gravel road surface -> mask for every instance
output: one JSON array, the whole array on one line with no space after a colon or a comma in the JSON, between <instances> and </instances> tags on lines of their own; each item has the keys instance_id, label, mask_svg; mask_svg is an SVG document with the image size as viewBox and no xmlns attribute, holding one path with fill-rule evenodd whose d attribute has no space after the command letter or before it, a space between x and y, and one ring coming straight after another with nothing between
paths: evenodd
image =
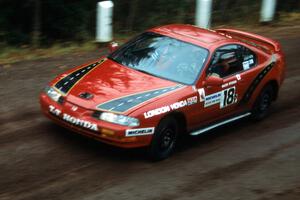
<instances>
[{"instance_id":1,"label":"gravel road surface","mask_svg":"<svg viewBox=\"0 0 300 200\"><path fill-rule=\"evenodd\" d=\"M4 65L0 66L0 199L27 200L31 199L44 200L50 199L77 200L109 199L113 200L132 199L162 200L177 199L218 200L300 200L300 194L300 30L297 34L289 35L267 33L263 34L280 39L287 58L287 74L285 82L280 92L278 101L272 107L271 115L264 121L255 123L245 120L228 125L201 136L185 139L172 157L162 162L152 163L145 158L143 149L124 150L109 146L77 135L54 124L40 113L38 101L38 95L48 81L52 79L57 74L76 65L98 58L101 52L94 52Z\"/></svg>"}]
</instances>

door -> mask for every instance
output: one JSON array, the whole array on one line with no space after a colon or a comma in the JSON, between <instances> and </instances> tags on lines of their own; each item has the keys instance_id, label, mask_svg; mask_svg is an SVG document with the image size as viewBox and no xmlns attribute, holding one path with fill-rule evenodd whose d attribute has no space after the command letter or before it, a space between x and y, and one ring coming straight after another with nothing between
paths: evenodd
<instances>
[{"instance_id":1,"label":"door","mask_svg":"<svg viewBox=\"0 0 300 200\"><path fill-rule=\"evenodd\" d=\"M255 53L249 49L241 45L235 44L231 44L220 47L216 50L205 73L206 75L204 86L198 90L200 97L202 93L203 108L202 113L206 113L206 121L209 122L217 120L243 111L244 107L239 103L250 84L252 76L248 74L255 74L257 70L253 67L257 65L257 59Z\"/></svg>"}]
</instances>

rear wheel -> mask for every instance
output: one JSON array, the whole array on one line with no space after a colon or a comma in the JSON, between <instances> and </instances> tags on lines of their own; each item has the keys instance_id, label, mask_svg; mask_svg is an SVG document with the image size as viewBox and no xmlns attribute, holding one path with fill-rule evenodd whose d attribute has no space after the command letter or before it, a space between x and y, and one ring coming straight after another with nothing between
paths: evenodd
<instances>
[{"instance_id":1,"label":"rear wheel","mask_svg":"<svg viewBox=\"0 0 300 200\"><path fill-rule=\"evenodd\" d=\"M162 120L157 127L150 146L149 147L148 152L149 156L152 160L157 161L165 159L170 156L173 152L174 151L177 138L178 134L178 126L175 119L170 117Z\"/></svg>"},{"instance_id":2,"label":"rear wheel","mask_svg":"<svg viewBox=\"0 0 300 200\"><path fill-rule=\"evenodd\" d=\"M273 85L268 85L264 87L257 99L252 110L252 118L257 121L261 120L266 117L269 111L269 109L274 98L274 88L271 86Z\"/></svg>"}]
</instances>

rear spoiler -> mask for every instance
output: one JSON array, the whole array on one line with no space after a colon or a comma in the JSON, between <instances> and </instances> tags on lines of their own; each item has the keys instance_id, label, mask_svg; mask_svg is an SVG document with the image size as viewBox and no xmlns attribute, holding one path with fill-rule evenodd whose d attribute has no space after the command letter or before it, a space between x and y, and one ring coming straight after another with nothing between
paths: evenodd
<instances>
[{"instance_id":1,"label":"rear spoiler","mask_svg":"<svg viewBox=\"0 0 300 200\"><path fill-rule=\"evenodd\" d=\"M216 29L215 31L218 33L228 36L229 36L235 39L240 40L244 42L254 46L258 46L266 50L278 52L281 48L279 43L271 39L255 34L237 30L229 29Z\"/></svg>"}]
</instances>

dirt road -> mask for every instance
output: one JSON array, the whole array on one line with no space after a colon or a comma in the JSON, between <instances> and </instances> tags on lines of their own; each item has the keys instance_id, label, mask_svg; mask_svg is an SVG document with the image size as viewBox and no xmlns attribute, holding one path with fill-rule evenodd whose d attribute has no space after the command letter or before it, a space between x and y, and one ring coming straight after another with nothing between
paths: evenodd
<instances>
[{"instance_id":1,"label":"dirt road","mask_svg":"<svg viewBox=\"0 0 300 200\"><path fill-rule=\"evenodd\" d=\"M255 124L247 121L241 121L216 130L208 134L193 138L187 138L170 159L157 163L152 163L145 159L143 150L123 150L108 146L79 136L59 127L40 114L38 102L38 94L49 80L59 73L75 65L95 58L102 53L97 52L59 57L0 66L0 199L38 199L90 200L99 199L159 199L236 200L300 200L300 53L300 32L297 36L278 36L286 53L288 65L286 81L280 92L279 99L274 105L270 117L263 121Z\"/></svg>"}]
</instances>

